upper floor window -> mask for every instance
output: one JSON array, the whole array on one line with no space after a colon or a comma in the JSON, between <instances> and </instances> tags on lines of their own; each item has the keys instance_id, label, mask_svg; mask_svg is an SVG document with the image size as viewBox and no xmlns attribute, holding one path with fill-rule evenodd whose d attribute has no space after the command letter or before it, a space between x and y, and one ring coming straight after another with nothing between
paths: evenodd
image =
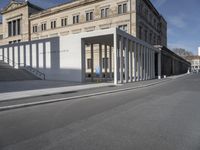
<instances>
[{"instance_id":1,"label":"upper floor window","mask_svg":"<svg viewBox=\"0 0 200 150\"><path fill-rule=\"evenodd\" d=\"M93 20L93 11L89 12L86 12L86 21L90 21Z\"/></svg>"},{"instance_id":2,"label":"upper floor window","mask_svg":"<svg viewBox=\"0 0 200 150\"><path fill-rule=\"evenodd\" d=\"M57 28L56 27L56 21L54 20L55 21L51 21L51 29Z\"/></svg>"},{"instance_id":3,"label":"upper floor window","mask_svg":"<svg viewBox=\"0 0 200 150\"><path fill-rule=\"evenodd\" d=\"M118 28L126 32L128 32L128 28L127 25L121 25L119 26L118 27Z\"/></svg>"},{"instance_id":4,"label":"upper floor window","mask_svg":"<svg viewBox=\"0 0 200 150\"><path fill-rule=\"evenodd\" d=\"M139 26L139 38L142 39L142 28L143 27Z\"/></svg>"},{"instance_id":5,"label":"upper floor window","mask_svg":"<svg viewBox=\"0 0 200 150\"><path fill-rule=\"evenodd\" d=\"M2 40L3 39L3 35L0 35L0 40Z\"/></svg>"},{"instance_id":6,"label":"upper floor window","mask_svg":"<svg viewBox=\"0 0 200 150\"><path fill-rule=\"evenodd\" d=\"M128 13L127 12L127 3L123 3L125 4L119 4L118 7L118 14Z\"/></svg>"},{"instance_id":7,"label":"upper floor window","mask_svg":"<svg viewBox=\"0 0 200 150\"><path fill-rule=\"evenodd\" d=\"M109 8L105 8L101 9L101 18L105 18L109 16Z\"/></svg>"},{"instance_id":8,"label":"upper floor window","mask_svg":"<svg viewBox=\"0 0 200 150\"><path fill-rule=\"evenodd\" d=\"M61 21L61 26L64 27L62 26L67 26L67 18L62 18Z\"/></svg>"},{"instance_id":9,"label":"upper floor window","mask_svg":"<svg viewBox=\"0 0 200 150\"><path fill-rule=\"evenodd\" d=\"M73 24L79 23L79 15L75 15L74 17L73 15Z\"/></svg>"},{"instance_id":10,"label":"upper floor window","mask_svg":"<svg viewBox=\"0 0 200 150\"><path fill-rule=\"evenodd\" d=\"M22 34L21 33L21 21L22 20L18 19L16 20L15 20L8 22L8 36L14 36Z\"/></svg>"},{"instance_id":11,"label":"upper floor window","mask_svg":"<svg viewBox=\"0 0 200 150\"><path fill-rule=\"evenodd\" d=\"M33 28L33 33L35 33L39 30L37 30L37 25L34 25Z\"/></svg>"},{"instance_id":12,"label":"upper floor window","mask_svg":"<svg viewBox=\"0 0 200 150\"><path fill-rule=\"evenodd\" d=\"M44 31L46 30L46 23L42 23L41 26L41 30Z\"/></svg>"}]
</instances>

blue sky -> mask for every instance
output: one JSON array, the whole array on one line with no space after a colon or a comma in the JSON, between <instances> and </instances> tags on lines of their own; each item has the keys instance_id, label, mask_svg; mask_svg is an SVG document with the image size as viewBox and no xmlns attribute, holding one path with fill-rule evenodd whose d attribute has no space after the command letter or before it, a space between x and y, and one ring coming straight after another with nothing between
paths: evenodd
<instances>
[{"instance_id":1,"label":"blue sky","mask_svg":"<svg viewBox=\"0 0 200 150\"><path fill-rule=\"evenodd\" d=\"M200 5L200 0L151 0L154 5L167 21L168 23L168 47L171 48L184 48L188 50L194 52L192 53L197 54L197 49L200 45L200 11L199 13ZM28 0L31 2L37 5L45 8L53 6L57 4L62 3L69 1L70 0ZM9 1L10 0L0 0L0 9L6 5Z\"/></svg>"}]
</instances>

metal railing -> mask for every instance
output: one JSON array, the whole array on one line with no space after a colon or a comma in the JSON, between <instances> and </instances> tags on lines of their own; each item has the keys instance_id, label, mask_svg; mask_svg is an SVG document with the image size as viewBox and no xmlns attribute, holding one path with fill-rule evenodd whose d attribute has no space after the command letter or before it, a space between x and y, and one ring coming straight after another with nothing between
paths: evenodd
<instances>
[{"instance_id":1,"label":"metal railing","mask_svg":"<svg viewBox=\"0 0 200 150\"><path fill-rule=\"evenodd\" d=\"M32 66L26 66L22 67L19 68L22 68L33 74L43 80L47 79L46 78L45 74L41 72L36 69L31 67Z\"/></svg>"},{"instance_id":2,"label":"metal railing","mask_svg":"<svg viewBox=\"0 0 200 150\"><path fill-rule=\"evenodd\" d=\"M0 61L4 61L3 62L8 64L9 65L14 68L15 68L19 69L17 68L23 69L29 72L34 75L43 80L47 79L46 78L45 74L30 66L26 65L23 63L17 63L15 62L11 59L4 56L0 55L0 59L1 57L2 59L1 58ZM12 64L13 65L10 65L10 61Z\"/></svg>"}]
</instances>

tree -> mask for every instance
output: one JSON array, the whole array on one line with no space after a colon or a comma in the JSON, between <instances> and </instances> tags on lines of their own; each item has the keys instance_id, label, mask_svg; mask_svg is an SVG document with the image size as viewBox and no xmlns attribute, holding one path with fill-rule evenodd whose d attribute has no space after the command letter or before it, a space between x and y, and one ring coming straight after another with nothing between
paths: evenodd
<instances>
[{"instance_id":1,"label":"tree","mask_svg":"<svg viewBox=\"0 0 200 150\"><path fill-rule=\"evenodd\" d=\"M173 51L173 52L180 56L185 58L185 57L189 56L193 56L193 53L192 52L182 48L175 48L171 50Z\"/></svg>"}]
</instances>

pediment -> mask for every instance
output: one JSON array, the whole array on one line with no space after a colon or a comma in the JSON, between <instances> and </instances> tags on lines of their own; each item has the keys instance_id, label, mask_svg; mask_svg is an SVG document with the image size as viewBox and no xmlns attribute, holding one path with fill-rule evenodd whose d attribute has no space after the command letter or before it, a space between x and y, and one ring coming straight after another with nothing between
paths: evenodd
<instances>
[{"instance_id":1,"label":"pediment","mask_svg":"<svg viewBox=\"0 0 200 150\"><path fill-rule=\"evenodd\" d=\"M23 4L23 3L12 1L8 4L8 6L4 8L2 12L6 12L9 11L14 10L19 7L24 5Z\"/></svg>"}]
</instances>

